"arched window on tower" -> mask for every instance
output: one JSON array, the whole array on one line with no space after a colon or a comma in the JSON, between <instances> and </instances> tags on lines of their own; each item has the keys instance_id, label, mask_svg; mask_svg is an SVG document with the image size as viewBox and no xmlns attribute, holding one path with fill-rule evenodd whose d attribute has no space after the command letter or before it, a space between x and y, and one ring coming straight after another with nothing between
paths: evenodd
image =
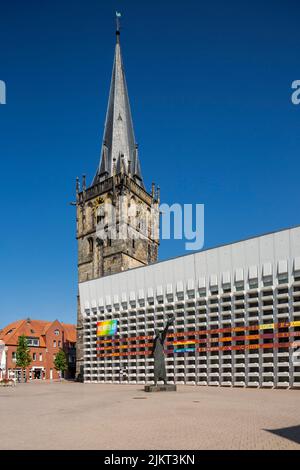
<instances>
[{"instance_id":1,"label":"arched window on tower","mask_svg":"<svg viewBox=\"0 0 300 470\"><path fill-rule=\"evenodd\" d=\"M151 246L152 245L148 244L148 262L152 261L151 260Z\"/></svg>"},{"instance_id":2,"label":"arched window on tower","mask_svg":"<svg viewBox=\"0 0 300 470\"><path fill-rule=\"evenodd\" d=\"M146 214L146 232L149 238L150 237L151 239L151 212L150 208L148 208Z\"/></svg>"},{"instance_id":3,"label":"arched window on tower","mask_svg":"<svg viewBox=\"0 0 300 470\"><path fill-rule=\"evenodd\" d=\"M95 222L94 214L94 210L92 204L88 204L87 208L87 218L88 224L90 228L94 228Z\"/></svg>"},{"instance_id":4,"label":"arched window on tower","mask_svg":"<svg viewBox=\"0 0 300 470\"><path fill-rule=\"evenodd\" d=\"M103 224L105 220L105 211L104 206L102 206L98 208L97 213L97 224Z\"/></svg>"},{"instance_id":5,"label":"arched window on tower","mask_svg":"<svg viewBox=\"0 0 300 470\"><path fill-rule=\"evenodd\" d=\"M137 213L136 206L136 202L134 197L131 197L130 201L128 205L128 223L135 227L136 225L136 211Z\"/></svg>"},{"instance_id":6,"label":"arched window on tower","mask_svg":"<svg viewBox=\"0 0 300 470\"><path fill-rule=\"evenodd\" d=\"M89 254L93 254L94 247L94 243L93 238L89 237L91 238L88 238L88 244Z\"/></svg>"}]
</instances>

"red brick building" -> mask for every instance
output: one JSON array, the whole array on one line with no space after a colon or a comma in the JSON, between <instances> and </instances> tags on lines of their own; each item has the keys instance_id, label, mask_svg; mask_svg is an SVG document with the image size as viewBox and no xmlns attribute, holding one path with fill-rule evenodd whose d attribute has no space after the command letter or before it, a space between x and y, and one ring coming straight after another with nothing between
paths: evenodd
<instances>
[{"instance_id":1,"label":"red brick building","mask_svg":"<svg viewBox=\"0 0 300 470\"><path fill-rule=\"evenodd\" d=\"M75 349L76 345L76 325L62 323L57 320L50 322L39 320L33 320L29 318L12 323L0 331L0 339L4 342L7 347L6 360L6 373L8 377L21 378L21 369L16 366L16 353L18 340L19 336L24 335L27 339L31 353L32 361L30 365L26 370L26 376L28 380L39 379L56 379L60 377L54 366L54 362L55 356L61 348L66 352L68 363L68 368L63 377L72 379L75 375L76 357Z\"/></svg>"}]
</instances>

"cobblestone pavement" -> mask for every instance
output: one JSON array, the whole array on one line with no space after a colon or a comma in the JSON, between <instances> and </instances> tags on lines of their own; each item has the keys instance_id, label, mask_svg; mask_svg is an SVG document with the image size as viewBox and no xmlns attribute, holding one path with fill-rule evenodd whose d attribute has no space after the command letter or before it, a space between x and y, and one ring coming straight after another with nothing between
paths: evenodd
<instances>
[{"instance_id":1,"label":"cobblestone pavement","mask_svg":"<svg viewBox=\"0 0 300 470\"><path fill-rule=\"evenodd\" d=\"M164 449L300 449L300 390L279 390L222 388L187 386L178 386L178 392L144 393L142 385L83 384L64 382L19 384L14 388L0 388L0 449Z\"/></svg>"}]
</instances>

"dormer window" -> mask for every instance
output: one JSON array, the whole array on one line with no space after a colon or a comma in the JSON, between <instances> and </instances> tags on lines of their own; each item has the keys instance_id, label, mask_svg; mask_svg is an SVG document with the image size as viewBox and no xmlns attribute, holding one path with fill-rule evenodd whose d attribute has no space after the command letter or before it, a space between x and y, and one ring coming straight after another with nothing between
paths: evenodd
<instances>
[{"instance_id":1,"label":"dormer window","mask_svg":"<svg viewBox=\"0 0 300 470\"><path fill-rule=\"evenodd\" d=\"M39 340L38 338L30 337L26 337L28 346L39 347Z\"/></svg>"}]
</instances>

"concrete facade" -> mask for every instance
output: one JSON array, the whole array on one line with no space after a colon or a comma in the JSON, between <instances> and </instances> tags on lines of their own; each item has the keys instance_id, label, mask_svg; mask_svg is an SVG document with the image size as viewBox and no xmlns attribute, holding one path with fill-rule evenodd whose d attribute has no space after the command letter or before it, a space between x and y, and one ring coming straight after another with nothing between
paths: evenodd
<instances>
[{"instance_id":1,"label":"concrete facade","mask_svg":"<svg viewBox=\"0 0 300 470\"><path fill-rule=\"evenodd\" d=\"M151 383L153 376L153 359L149 356L155 326L162 328L169 313L176 315L174 330L168 337L166 353L168 383L187 384L262 387L298 387L300 383L300 364L295 359L295 353L299 347L296 342L300 335L300 226L188 255L79 284L83 330L84 356L84 382L106 382ZM97 322L117 319L117 333L111 337L97 337Z\"/></svg>"}]
</instances>

